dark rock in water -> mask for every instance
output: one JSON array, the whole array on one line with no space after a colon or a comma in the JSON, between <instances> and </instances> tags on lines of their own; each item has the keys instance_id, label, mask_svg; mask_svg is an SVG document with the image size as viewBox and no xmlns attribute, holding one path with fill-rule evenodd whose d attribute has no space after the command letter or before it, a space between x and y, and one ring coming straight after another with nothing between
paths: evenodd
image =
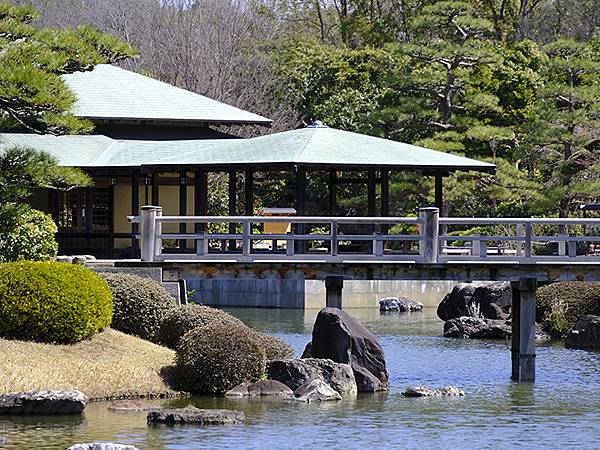
<instances>
[{"instance_id":1,"label":"dark rock in water","mask_svg":"<svg viewBox=\"0 0 600 450\"><path fill-rule=\"evenodd\" d=\"M471 317L461 317L447 321L444 325L444 336L456 338L495 339L503 339L511 336L511 326L509 321L486 319Z\"/></svg>"},{"instance_id":2,"label":"dark rock in water","mask_svg":"<svg viewBox=\"0 0 600 450\"><path fill-rule=\"evenodd\" d=\"M15 393L11 393L0 395L0 415L56 415L81 414L88 402L88 398L81 392L76 390L32 390L27 392Z\"/></svg>"},{"instance_id":3,"label":"dark rock in water","mask_svg":"<svg viewBox=\"0 0 600 450\"><path fill-rule=\"evenodd\" d=\"M402 297L387 297L379 300L380 311L410 312L413 311L422 311L424 307L423 303L408 298Z\"/></svg>"},{"instance_id":4,"label":"dark rock in water","mask_svg":"<svg viewBox=\"0 0 600 450\"><path fill-rule=\"evenodd\" d=\"M437 311L438 317L442 320L446 321L457 318L466 316L473 317L483 316L483 318L498 319L507 319L510 314L510 308L512 304L512 294L510 282L475 282L471 283L460 283L455 286L451 292L447 294L439 305Z\"/></svg>"},{"instance_id":5,"label":"dark rock in water","mask_svg":"<svg viewBox=\"0 0 600 450\"><path fill-rule=\"evenodd\" d=\"M280 381L286 385L294 391L304 384L314 380L319 380L323 381L342 395L357 393L357 386L353 370L349 364L337 363L329 359L306 358L306 359L272 360L267 363L267 376L271 379Z\"/></svg>"},{"instance_id":6,"label":"dark rock in water","mask_svg":"<svg viewBox=\"0 0 600 450\"><path fill-rule=\"evenodd\" d=\"M311 358L312 356L312 342L309 342L305 347L305 348L301 356L301 358Z\"/></svg>"},{"instance_id":7,"label":"dark rock in water","mask_svg":"<svg viewBox=\"0 0 600 450\"><path fill-rule=\"evenodd\" d=\"M403 396L410 397L432 397L455 396L464 396L465 392L457 387L451 386L435 389L430 388L425 386L411 386L406 389L402 394Z\"/></svg>"},{"instance_id":8,"label":"dark rock in water","mask_svg":"<svg viewBox=\"0 0 600 450\"><path fill-rule=\"evenodd\" d=\"M265 380L254 383L238 385L224 394L227 397L247 397L260 396L283 397L289 397L293 395L293 390L289 387L281 382L276 380Z\"/></svg>"},{"instance_id":9,"label":"dark rock in water","mask_svg":"<svg viewBox=\"0 0 600 450\"><path fill-rule=\"evenodd\" d=\"M318 315L313 329L312 348L312 357L330 359L338 363L350 364L353 370L359 392L372 392L388 389L388 374L383 349L377 341L377 337L358 321L343 311L336 308L323 308Z\"/></svg>"},{"instance_id":10,"label":"dark rock in water","mask_svg":"<svg viewBox=\"0 0 600 450\"><path fill-rule=\"evenodd\" d=\"M297 400L307 402L324 401L341 400L340 394L330 386L321 380L314 380L299 387L294 393Z\"/></svg>"},{"instance_id":11,"label":"dark rock in water","mask_svg":"<svg viewBox=\"0 0 600 450\"><path fill-rule=\"evenodd\" d=\"M148 412L147 419L147 424L165 424L169 425L182 424L207 425L226 425L243 423L245 420L245 416L243 412L223 409L200 409L192 407L178 409L168 409Z\"/></svg>"},{"instance_id":12,"label":"dark rock in water","mask_svg":"<svg viewBox=\"0 0 600 450\"><path fill-rule=\"evenodd\" d=\"M136 447L132 445L128 445L112 443L96 442L98 443L86 443L76 444L68 448L67 450L141 450Z\"/></svg>"},{"instance_id":13,"label":"dark rock in water","mask_svg":"<svg viewBox=\"0 0 600 450\"><path fill-rule=\"evenodd\" d=\"M571 329L566 333L565 346L570 348L591 349L600 349L600 316L592 315L587 315L577 321Z\"/></svg>"}]
</instances>

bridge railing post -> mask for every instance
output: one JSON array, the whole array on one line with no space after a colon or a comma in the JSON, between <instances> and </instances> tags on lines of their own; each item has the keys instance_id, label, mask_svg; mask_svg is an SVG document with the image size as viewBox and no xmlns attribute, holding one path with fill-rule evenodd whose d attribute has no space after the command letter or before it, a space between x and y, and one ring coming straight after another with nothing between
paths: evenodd
<instances>
[{"instance_id":1,"label":"bridge railing post","mask_svg":"<svg viewBox=\"0 0 600 450\"><path fill-rule=\"evenodd\" d=\"M160 237L162 234L162 223L155 220L155 248L154 253L155 257L162 255L162 238ZM163 208L157 205L156 210L156 218L162 217L163 212Z\"/></svg>"},{"instance_id":2,"label":"bridge railing post","mask_svg":"<svg viewBox=\"0 0 600 450\"><path fill-rule=\"evenodd\" d=\"M338 222L334 220L332 221L331 222L331 239L330 243L331 249L331 256L337 256L338 254L338 237L339 229Z\"/></svg>"},{"instance_id":3,"label":"bridge railing post","mask_svg":"<svg viewBox=\"0 0 600 450\"><path fill-rule=\"evenodd\" d=\"M439 255L439 208L433 207L428 207L424 208L420 208L419 211L421 221L420 228L420 239L419 243L420 251L420 255L425 263L437 263Z\"/></svg>"},{"instance_id":4,"label":"bridge railing post","mask_svg":"<svg viewBox=\"0 0 600 450\"><path fill-rule=\"evenodd\" d=\"M141 207L141 240L140 244L141 250L140 254L142 261L147 261L151 262L155 260L156 244L156 223L157 207L147 205Z\"/></svg>"},{"instance_id":5,"label":"bridge railing post","mask_svg":"<svg viewBox=\"0 0 600 450\"><path fill-rule=\"evenodd\" d=\"M252 244L250 235L252 231L252 224L250 220L244 220L242 224L243 231L242 238L242 250L243 256L249 256L251 253L251 248Z\"/></svg>"}]
</instances>

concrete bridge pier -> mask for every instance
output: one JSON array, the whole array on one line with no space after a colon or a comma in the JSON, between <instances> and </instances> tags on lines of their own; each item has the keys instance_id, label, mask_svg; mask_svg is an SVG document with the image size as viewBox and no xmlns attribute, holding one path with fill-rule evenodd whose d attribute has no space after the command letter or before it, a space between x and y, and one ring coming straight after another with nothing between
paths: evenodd
<instances>
[{"instance_id":1,"label":"concrete bridge pier","mask_svg":"<svg viewBox=\"0 0 600 450\"><path fill-rule=\"evenodd\" d=\"M512 361L512 377L513 381L535 381L535 339L536 329L535 318L536 314L535 293L537 286L537 278L523 278L516 282L512 282L512 343L511 347Z\"/></svg>"},{"instance_id":2,"label":"concrete bridge pier","mask_svg":"<svg viewBox=\"0 0 600 450\"><path fill-rule=\"evenodd\" d=\"M344 281L343 277L330 276L325 278L326 296L326 307L332 307L342 309L342 299L343 281Z\"/></svg>"}]
</instances>

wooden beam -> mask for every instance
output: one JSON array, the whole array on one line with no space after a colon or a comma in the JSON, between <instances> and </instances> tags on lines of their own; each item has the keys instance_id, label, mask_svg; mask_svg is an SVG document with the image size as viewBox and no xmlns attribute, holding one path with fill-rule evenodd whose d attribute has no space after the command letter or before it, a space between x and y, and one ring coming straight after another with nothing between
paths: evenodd
<instances>
[{"instance_id":1,"label":"wooden beam","mask_svg":"<svg viewBox=\"0 0 600 450\"><path fill-rule=\"evenodd\" d=\"M389 217L389 170L385 169L381 169L381 217ZM386 223L381 228L382 234L387 234L389 227Z\"/></svg>"},{"instance_id":2,"label":"wooden beam","mask_svg":"<svg viewBox=\"0 0 600 450\"><path fill-rule=\"evenodd\" d=\"M136 216L140 215L139 206L139 179L140 177L139 170L136 169L131 172L131 215ZM132 223L131 228L132 237L131 242L131 257L135 259L138 255L138 243L135 234L137 234L139 230L139 225L136 223Z\"/></svg>"},{"instance_id":3,"label":"wooden beam","mask_svg":"<svg viewBox=\"0 0 600 450\"><path fill-rule=\"evenodd\" d=\"M230 170L228 176L228 214L231 216L237 216L237 174L236 170ZM236 242L235 240L229 240L228 247L230 251L235 250ZM229 225L229 233L234 234L236 231L236 225L231 223Z\"/></svg>"},{"instance_id":4,"label":"wooden beam","mask_svg":"<svg viewBox=\"0 0 600 450\"><path fill-rule=\"evenodd\" d=\"M535 381L535 334L536 330L535 323L536 307L535 294L537 287L537 279L533 278L523 278L516 282L512 282L513 301L512 310L513 314L512 321L512 378L515 381Z\"/></svg>"},{"instance_id":5,"label":"wooden beam","mask_svg":"<svg viewBox=\"0 0 600 450\"><path fill-rule=\"evenodd\" d=\"M187 195L188 181L187 172L180 172L179 177L179 216L187 216ZM183 223L179 223L179 233L184 235L187 231L187 224ZM181 239L179 242L179 247L181 251L186 251L187 243L185 239Z\"/></svg>"},{"instance_id":6,"label":"wooden beam","mask_svg":"<svg viewBox=\"0 0 600 450\"><path fill-rule=\"evenodd\" d=\"M93 213L92 202L92 187L83 188L84 196L84 228L86 233L92 233L92 222L93 218L92 217Z\"/></svg>"},{"instance_id":7,"label":"wooden beam","mask_svg":"<svg viewBox=\"0 0 600 450\"><path fill-rule=\"evenodd\" d=\"M328 188L329 194L329 214L331 217L335 217L337 213L337 188L336 184L337 176L337 172L333 169L329 169L329 184Z\"/></svg>"},{"instance_id":8,"label":"wooden beam","mask_svg":"<svg viewBox=\"0 0 600 450\"><path fill-rule=\"evenodd\" d=\"M159 173L156 173L156 172L151 175L152 179L152 205L157 206L159 206Z\"/></svg>"},{"instance_id":9,"label":"wooden beam","mask_svg":"<svg viewBox=\"0 0 600 450\"><path fill-rule=\"evenodd\" d=\"M197 169L194 173L194 215L199 216L204 216L208 215L208 172L202 169ZM196 231L203 231L203 224L196 224Z\"/></svg>"},{"instance_id":10,"label":"wooden beam","mask_svg":"<svg viewBox=\"0 0 600 450\"><path fill-rule=\"evenodd\" d=\"M329 307L341 309L342 307L342 301L343 283L344 279L341 277L332 276L332 277L325 277L326 297L326 307Z\"/></svg>"},{"instance_id":11,"label":"wooden beam","mask_svg":"<svg viewBox=\"0 0 600 450\"><path fill-rule=\"evenodd\" d=\"M435 207L439 208L440 212L440 215L442 215L443 205L443 174L438 171L435 175Z\"/></svg>"},{"instance_id":12,"label":"wooden beam","mask_svg":"<svg viewBox=\"0 0 600 450\"><path fill-rule=\"evenodd\" d=\"M304 216L306 213L306 184L307 172L304 167L297 167L296 172L296 216ZM300 241L297 245L296 252L301 254L306 252L306 241ZM306 228L305 224L298 224L297 229L297 234L306 234Z\"/></svg>"},{"instance_id":13,"label":"wooden beam","mask_svg":"<svg viewBox=\"0 0 600 450\"><path fill-rule=\"evenodd\" d=\"M254 171L250 169L245 171L244 187L245 193L245 215L250 216L254 215Z\"/></svg>"}]
</instances>

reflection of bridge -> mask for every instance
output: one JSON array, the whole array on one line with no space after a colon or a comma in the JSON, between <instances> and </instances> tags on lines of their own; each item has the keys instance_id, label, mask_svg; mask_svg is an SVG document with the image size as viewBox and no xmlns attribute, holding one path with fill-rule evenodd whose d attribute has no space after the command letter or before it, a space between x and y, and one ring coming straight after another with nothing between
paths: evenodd
<instances>
[{"instance_id":1,"label":"reflection of bridge","mask_svg":"<svg viewBox=\"0 0 600 450\"><path fill-rule=\"evenodd\" d=\"M159 266L176 276L185 273L193 273L201 278L320 279L325 281L327 305L341 307L343 280L511 280L513 287L512 353L513 357L512 377L516 380L533 380L535 376L535 291L538 283L562 280L600 280L600 257L590 250L600 237L588 234L600 224L598 219L468 218L440 218L438 208L422 208L419 217L368 217L352 218L324 217L162 216L160 207L142 207L142 215L129 218L134 222L141 224L141 261L121 261L116 265ZM193 253L170 253L162 248L165 239L195 241ZM289 232L282 234L264 233L259 228L266 222L290 223ZM185 224L194 228L186 233L163 233L170 224ZM466 229L478 226L481 233L471 234Z\"/></svg>"}]
</instances>

